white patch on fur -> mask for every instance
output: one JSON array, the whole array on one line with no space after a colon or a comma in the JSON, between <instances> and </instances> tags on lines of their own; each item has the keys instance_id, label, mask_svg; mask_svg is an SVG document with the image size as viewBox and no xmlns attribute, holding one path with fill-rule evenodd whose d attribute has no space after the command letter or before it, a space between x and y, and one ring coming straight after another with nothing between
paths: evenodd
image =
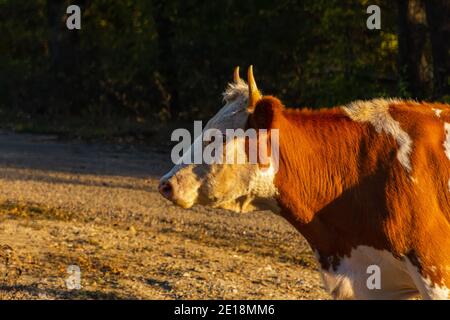
<instances>
[{"instance_id":1,"label":"white patch on fur","mask_svg":"<svg viewBox=\"0 0 450 320\"><path fill-rule=\"evenodd\" d=\"M258 195L266 197L273 197L278 193L273 183L275 175L274 169L272 164L270 167L264 170L259 169L256 173L256 176L251 180L250 185L250 190L254 191Z\"/></svg>"},{"instance_id":2,"label":"white patch on fur","mask_svg":"<svg viewBox=\"0 0 450 320\"><path fill-rule=\"evenodd\" d=\"M393 119L389 112L389 105L400 102L400 100L390 99L374 99L369 101L359 101L353 102L348 105L343 107L344 110L352 120L360 122L368 122L372 124L379 133L384 132L393 136L397 142L399 147L397 155L397 159L408 172L412 171L410 157L412 141L408 134L401 127L398 121Z\"/></svg>"},{"instance_id":3,"label":"white patch on fur","mask_svg":"<svg viewBox=\"0 0 450 320\"><path fill-rule=\"evenodd\" d=\"M448 123L444 123L444 128L445 134L446 136L443 144L445 152L446 155L449 160L450 158L450 124Z\"/></svg>"},{"instance_id":4,"label":"white patch on fur","mask_svg":"<svg viewBox=\"0 0 450 320\"><path fill-rule=\"evenodd\" d=\"M177 165L167 174L162 179L171 181L173 188L173 202L186 208L199 203L238 212L248 212L256 209L261 210L269 209L275 213L279 213L280 209L275 198L277 191L274 185L275 170L273 164L267 169L260 169L257 164L203 164ZM245 129L249 114L247 109L248 101L248 86L243 80L236 83L229 83L223 95L225 104L216 115L211 118L203 129L204 131L213 128L225 133L227 129ZM245 155L245 149L238 147L240 137L226 142L227 146L231 145L235 155ZM188 157L196 150L192 147L187 153Z\"/></svg>"},{"instance_id":5,"label":"white patch on fur","mask_svg":"<svg viewBox=\"0 0 450 320\"><path fill-rule=\"evenodd\" d=\"M241 98L248 98L248 85L242 79L237 82L232 82L228 83L227 87L224 92L223 95L223 100L227 103L229 103L234 100Z\"/></svg>"},{"instance_id":6,"label":"white patch on fur","mask_svg":"<svg viewBox=\"0 0 450 320\"><path fill-rule=\"evenodd\" d=\"M323 280L326 287L335 299L407 299L418 295L418 291L413 282L403 261L397 259L389 252L385 250L378 250L368 246L359 246L351 250L351 255L341 258L337 269L322 270ZM381 274L381 289L371 289L367 288L367 279L371 275L367 273L367 268L372 265L376 265L380 268ZM318 257L317 251L316 256Z\"/></svg>"},{"instance_id":7,"label":"white patch on fur","mask_svg":"<svg viewBox=\"0 0 450 320\"><path fill-rule=\"evenodd\" d=\"M202 131L204 132L209 129L217 129L224 133L225 133L226 129L245 129L249 114L247 109L248 103L248 85L243 80L239 80L237 83L233 82L228 83L227 87L223 95L223 100L225 104L206 124Z\"/></svg>"},{"instance_id":8,"label":"white patch on fur","mask_svg":"<svg viewBox=\"0 0 450 320\"><path fill-rule=\"evenodd\" d=\"M440 109L432 108L432 109L437 117L440 118L440 116L442 112L442 110Z\"/></svg>"},{"instance_id":9,"label":"white patch on fur","mask_svg":"<svg viewBox=\"0 0 450 320\"><path fill-rule=\"evenodd\" d=\"M253 205L257 207L261 207L264 209L268 209L277 214L281 211L281 209L278 204L276 200L276 196L278 195L278 191L274 184L275 172L272 162L270 167L263 170L259 169L256 173L256 175L251 179L249 188L253 200L258 199Z\"/></svg>"},{"instance_id":10,"label":"white patch on fur","mask_svg":"<svg viewBox=\"0 0 450 320\"><path fill-rule=\"evenodd\" d=\"M406 258L406 265L410 274L414 281L424 300L425 299L442 300L446 300L450 299L450 289L443 285L436 284L432 282L429 278L424 278L420 273L417 267L412 264L408 258Z\"/></svg>"}]
</instances>

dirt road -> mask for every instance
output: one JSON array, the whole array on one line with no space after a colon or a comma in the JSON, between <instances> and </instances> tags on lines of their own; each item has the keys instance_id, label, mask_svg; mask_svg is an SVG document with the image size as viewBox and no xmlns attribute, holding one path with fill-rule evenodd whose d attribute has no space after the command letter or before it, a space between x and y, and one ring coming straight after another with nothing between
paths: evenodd
<instances>
[{"instance_id":1,"label":"dirt road","mask_svg":"<svg viewBox=\"0 0 450 320\"><path fill-rule=\"evenodd\" d=\"M158 177L170 167L169 155L150 149L61 141L51 136L22 135L0 132L0 299L123 299L327 299L311 252L302 237L281 218L267 212L239 214L199 207L182 211L160 197L157 192ZM70 264L80 268L81 289L68 290L66 281Z\"/></svg>"}]
</instances>

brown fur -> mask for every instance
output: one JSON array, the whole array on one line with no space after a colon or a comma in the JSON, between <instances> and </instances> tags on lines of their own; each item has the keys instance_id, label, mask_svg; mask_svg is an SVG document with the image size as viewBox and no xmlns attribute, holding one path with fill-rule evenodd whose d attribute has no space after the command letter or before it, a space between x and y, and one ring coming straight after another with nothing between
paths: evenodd
<instances>
[{"instance_id":1,"label":"brown fur","mask_svg":"<svg viewBox=\"0 0 450 320\"><path fill-rule=\"evenodd\" d=\"M387 250L400 260L407 256L416 265L423 276L430 279L434 284L450 286L450 192L447 187L450 176L450 160L445 156L443 144L445 137L444 122L450 122L450 105L409 102L392 102L389 106L389 112L413 141L411 157L412 172L408 172L396 158L398 147L396 140L389 134L377 132L370 123L353 121L341 108L316 111L285 109L278 99L265 96L257 105L248 123L257 128L279 128L280 158L279 169L275 177L275 185L279 192L278 200L283 216L301 232L310 244L320 255L323 269L336 268L342 257L350 254L352 248L365 245L381 250ZM443 109L438 118L432 108Z\"/></svg>"}]
</instances>

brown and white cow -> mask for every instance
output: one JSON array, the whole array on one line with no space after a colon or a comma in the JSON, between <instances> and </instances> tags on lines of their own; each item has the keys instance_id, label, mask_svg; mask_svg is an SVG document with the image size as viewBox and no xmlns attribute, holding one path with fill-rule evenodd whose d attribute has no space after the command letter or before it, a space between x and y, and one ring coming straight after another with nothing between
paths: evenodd
<instances>
[{"instance_id":1,"label":"brown and white cow","mask_svg":"<svg viewBox=\"0 0 450 320\"><path fill-rule=\"evenodd\" d=\"M420 295L426 299L449 299L450 290L450 106L445 104L383 99L354 102L344 106L314 111L306 109L286 109L278 99L271 96L261 96L256 86L250 66L248 74L248 86L239 76L236 69L234 81L229 84L224 94L225 105L205 126L223 131L228 128L279 129L279 171L263 170L259 164L208 164L177 165L160 180L161 195L186 209L198 203L238 211L268 208L284 217L306 238L320 263L324 282L333 297L340 299L403 299ZM368 266L377 265L381 273L381 289L369 289L367 285Z\"/></svg>"}]
</instances>

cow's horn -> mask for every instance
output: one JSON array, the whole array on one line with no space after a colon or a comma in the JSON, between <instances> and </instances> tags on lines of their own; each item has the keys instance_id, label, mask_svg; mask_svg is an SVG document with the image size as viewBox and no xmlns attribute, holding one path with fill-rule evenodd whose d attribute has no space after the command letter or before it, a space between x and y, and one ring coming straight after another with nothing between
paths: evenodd
<instances>
[{"instance_id":1,"label":"cow's horn","mask_svg":"<svg viewBox=\"0 0 450 320\"><path fill-rule=\"evenodd\" d=\"M249 110L253 110L257 102L261 99L261 95L257 87L253 74L253 66L251 65L248 69L248 77L249 97L249 101L248 108Z\"/></svg>"},{"instance_id":2,"label":"cow's horn","mask_svg":"<svg viewBox=\"0 0 450 320\"><path fill-rule=\"evenodd\" d=\"M237 83L241 81L241 79L239 73L239 66L236 66L234 70L233 77L234 82Z\"/></svg>"}]
</instances>

